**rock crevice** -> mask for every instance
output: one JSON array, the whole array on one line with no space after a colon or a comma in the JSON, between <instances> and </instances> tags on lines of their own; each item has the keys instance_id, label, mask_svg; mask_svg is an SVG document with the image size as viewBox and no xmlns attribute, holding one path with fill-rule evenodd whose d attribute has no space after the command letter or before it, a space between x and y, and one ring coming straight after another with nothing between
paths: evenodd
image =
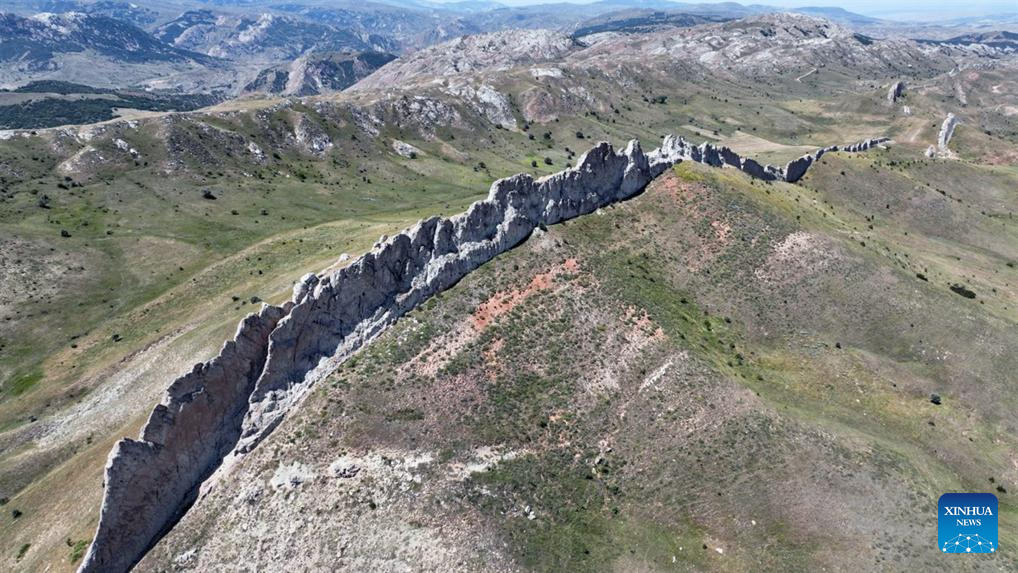
<instances>
[{"instance_id":1,"label":"rock crevice","mask_svg":"<svg viewBox=\"0 0 1018 573\"><path fill-rule=\"evenodd\" d=\"M291 300L280 306L266 306L240 323L234 340L227 342L218 356L173 382L162 402L154 409L138 440L124 439L112 449L105 471L105 491L96 536L78 573L127 571L169 530L196 499L201 485L226 461L251 450L280 423L288 410L302 399L314 383L399 318L433 295L450 287L474 269L525 240L536 228L580 216L640 193L649 182L676 163L687 160L719 167L728 165L765 180L797 181L825 152L839 150L837 146L825 148L778 168L741 157L731 149L706 143L696 146L669 135L657 150L645 154L635 139L620 151L602 142L580 157L576 166L538 180L525 173L494 182L487 197L456 217L424 219L406 231L381 240L373 249L346 267L326 275L306 274L295 286ZM861 151L888 140L882 137L847 146L843 151Z\"/></svg>"}]
</instances>

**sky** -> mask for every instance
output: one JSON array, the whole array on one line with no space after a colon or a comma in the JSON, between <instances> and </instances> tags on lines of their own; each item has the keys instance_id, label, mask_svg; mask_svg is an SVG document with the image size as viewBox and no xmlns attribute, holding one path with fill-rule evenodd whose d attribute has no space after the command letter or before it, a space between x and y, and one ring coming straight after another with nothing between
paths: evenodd
<instances>
[{"instance_id":1,"label":"sky","mask_svg":"<svg viewBox=\"0 0 1018 573\"><path fill-rule=\"evenodd\" d=\"M820 6L837 6L853 12L870 16L891 19L940 20L969 16L977 16L991 14L1018 14L1018 0L822 0L741 0L740 4L758 4L785 7ZM522 5L564 1L576 3L588 3L596 0L495 0L506 5ZM718 2L724 0L682 0L688 3Z\"/></svg>"}]
</instances>

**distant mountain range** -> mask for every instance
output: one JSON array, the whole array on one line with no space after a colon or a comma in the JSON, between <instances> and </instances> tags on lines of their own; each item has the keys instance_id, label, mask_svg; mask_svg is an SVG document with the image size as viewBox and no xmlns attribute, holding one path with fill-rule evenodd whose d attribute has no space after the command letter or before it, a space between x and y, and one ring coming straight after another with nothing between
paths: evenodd
<instances>
[{"instance_id":1,"label":"distant mountain range","mask_svg":"<svg viewBox=\"0 0 1018 573\"><path fill-rule=\"evenodd\" d=\"M60 15L48 13L43 13L32 17L24 17L12 14L0 14L0 62L26 70L42 70L53 69L58 65L57 58L63 54L89 52L98 56L129 63L164 62L181 62L190 60L203 63L211 63L211 59L206 56L168 45L130 23L106 16L72 13Z\"/></svg>"},{"instance_id":2,"label":"distant mountain range","mask_svg":"<svg viewBox=\"0 0 1018 573\"><path fill-rule=\"evenodd\" d=\"M294 95L339 90L378 67L376 54L410 55L426 47L465 36L512 29L544 29L579 37L606 32L632 34L683 28L773 13L775 7L729 2L699 4L651 0L604 0L582 5L563 2L512 7L485 0L440 3L423 0L404 3L295 0L177 0L171 4L114 0L9 0L10 13L0 14L0 86L9 88L40 80L68 81L110 89L146 87L169 91L237 94L252 91ZM898 24L864 16L837 7L804 7L789 11L819 17L874 37L893 36ZM937 41L954 36L948 45L961 46L990 42L996 49L1014 43L1007 37L978 36L986 30L962 27L925 36ZM901 28L914 37L922 37L922 27Z\"/></svg>"}]
</instances>

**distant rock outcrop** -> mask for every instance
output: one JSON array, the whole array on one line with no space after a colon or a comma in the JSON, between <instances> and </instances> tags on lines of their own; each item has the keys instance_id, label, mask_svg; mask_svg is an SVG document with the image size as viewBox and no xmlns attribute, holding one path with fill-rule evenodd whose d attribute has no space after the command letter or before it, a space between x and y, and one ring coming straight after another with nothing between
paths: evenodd
<instances>
[{"instance_id":1,"label":"distant rock outcrop","mask_svg":"<svg viewBox=\"0 0 1018 573\"><path fill-rule=\"evenodd\" d=\"M106 466L104 497L97 532L78 573L126 571L138 561L195 501L201 484L226 460L251 450L281 422L290 408L301 401L313 384L399 318L435 294L450 287L474 269L525 240L537 228L583 215L638 194L649 182L677 162L688 160L719 167L727 165L766 180L795 180L830 147L791 163L784 170L741 157L731 149L706 143L696 146L669 135L658 150L645 154L635 139L621 152L602 142L580 157L575 167L537 180L524 173L494 182L486 199L474 203L465 213L448 218L430 217L404 232L383 239L369 252L336 272L306 275L295 285L291 300L280 306L266 306L240 323L234 340L225 344L220 355L173 382L161 404L154 409L138 440L124 439L113 448ZM865 150L887 139L879 139L848 146L845 151Z\"/></svg>"},{"instance_id":2,"label":"distant rock outcrop","mask_svg":"<svg viewBox=\"0 0 1018 573\"><path fill-rule=\"evenodd\" d=\"M315 53L303 55L290 63L276 66L262 70L257 77L244 87L244 91L293 96L307 96L343 90L395 59L395 55L379 52L324 54Z\"/></svg>"},{"instance_id":3,"label":"distant rock outcrop","mask_svg":"<svg viewBox=\"0 0 1018 573\"><path fill-rule=\"evenodd\" d=\"M958 123L957 117L952 113L949 112L943 123L938 135L937 147L939 152L946 155L950 153L948 146Z\"/></svg>"},{"instance_id":4,"label":"distant rock outcrop","mask_svg":"<svg viewBox=\"0 0 1018 573\"><path fill-rule=\"evenodd\" d=\"M848 152L858 152L867 150L879 145L887 143L891 139L884 137L867 139L857 143L845 146L838 146L836 145L822 148L811 154L810 153L788 163L783 171L785 181L790 182L795 182L802 178L813 163L817 161L825 154L829 152L843 151Z\"/></svg>"},{"instance_id":5,"label":"distant rock outcrop","mask_svg":"<svg viewBox=\"0 0 1018 573\"><path fill-rule=\"evenodd\" d=\"M887 96L887 100L889 104L894 104L904 93L905 87L905 83L901 81L898 81L893 83L889 89Z\"/></svg>"}]
</instances>

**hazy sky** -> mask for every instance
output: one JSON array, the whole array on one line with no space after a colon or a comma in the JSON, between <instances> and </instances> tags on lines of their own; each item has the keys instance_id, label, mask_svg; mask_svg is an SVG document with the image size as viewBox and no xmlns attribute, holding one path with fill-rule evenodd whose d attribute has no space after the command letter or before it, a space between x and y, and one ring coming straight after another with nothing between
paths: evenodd
<instances>
[{"instance_id":1,"label":"hazy sky","mask_svg":"<svg viewBox=\"0 0 1018 573\"><path fill-rule=\"evenodd\" d=\"M1018 0L841 0L764 0L760 1L744 0L740 4L759 4L786 7L817 6L838 6L850 11L876 17L933 20L990 14L1018 14ZM522 5L564 1L578 3L586 3L596 0L496 0L505 5ZM688 3L717 2L722 0L682 0Z\"/></svg>"}]
</instances>

